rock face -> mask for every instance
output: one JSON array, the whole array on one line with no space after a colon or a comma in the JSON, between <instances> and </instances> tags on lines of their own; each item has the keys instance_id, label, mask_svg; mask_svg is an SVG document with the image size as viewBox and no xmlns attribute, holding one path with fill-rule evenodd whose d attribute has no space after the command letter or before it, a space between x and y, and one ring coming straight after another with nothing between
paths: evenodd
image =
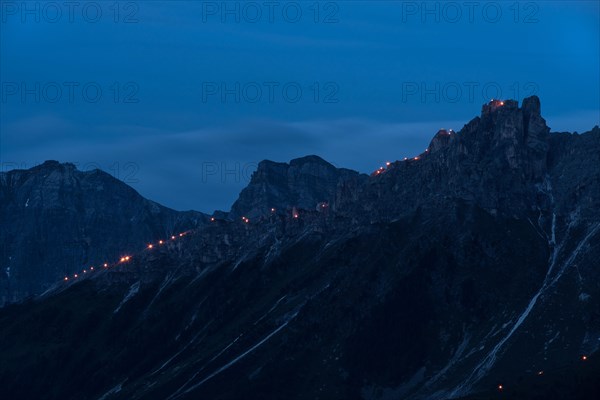
<instances>
[{"instance_id":1,"label":"rock face","mask_svg":"<svg viewBox=\"0 0 600 400\"><path fill-rule=\"evenodd\" d=\"M600 128L583 134L550 133L540 113L539 98L526 98L521 108L515 101L494 101L484 106L481 114L458 131L439 131L427 151L409 160L395 162L371 177L338 170L313 156L286 164L263 163L230 212L167 245L137 253L131 263L55 287L41 298L0 311L0 397L19 399L197 399L450 399L473 394L473 399L488 398L536 399L545 398L592 399L599 393L600 302Z\"/></svg>"},{"instance_id":2,"label":"rock face","mask_svg":"<svg viewBox=\"0 0 600 400\"><path fill-rule=\"evenodd\" d=\"M413 159L394 163L362 187L358 202L351 200L346 206L355 213L364 207L374 219L386 220L392 215L399 216L414 212L418 208L443 208L449 200L461 200L468 204L480 206L492 213L500 212L510 215L526 212L536 207L537 185L545 180L548 173L548 159L550 155L549 129L540 113L539 99L533 97L524 100L522 109L515 101L493 101L483 106L481 116L473 119L458 132L442 130L435 135L426 151Z\"/></svg>"},{"instance_id":3,"label":"rock face","mask_svg":"<svg viewBox=\"0 0 600 400\"><path fill-rule=\"evenodd\" d=\"M16 170L0 174L0 240L2 244L0 251L0 304L17 301L31 295L39 294L64 277L91 263L100 263L117 258L124 251L137 247L146 242L173 232L197 227L207 217L197 212L180 213L143 198L133 189L100 170L85 172L78 171L73 164L48 161L30 170Z\"/></svg>"},{"instance_id":4,"label":"rock face","mask_svg":"<svg viewBox=\"0 0 600 400\"><path fill-rule=\"evenodd\" d=\"M244 216L254 218L269 215L273 208L282 211L286 210L290 212L293 207L311 210L315 209L318 203L326 202L334 211L337 206L338 197L350 188L355 187L367 180L367 176L348 169L339 169L317 156L309 156L292 160L289 164L266 161L259 163L257 171L253 174L250 183L241 193L237 201L233 204L230 215L234 220Z\"/></svg>"}]
</instances>

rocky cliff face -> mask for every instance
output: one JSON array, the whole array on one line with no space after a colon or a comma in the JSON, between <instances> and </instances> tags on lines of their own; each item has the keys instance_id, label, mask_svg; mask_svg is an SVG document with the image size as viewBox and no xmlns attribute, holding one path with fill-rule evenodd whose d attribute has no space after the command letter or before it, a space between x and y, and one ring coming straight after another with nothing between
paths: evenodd
<instances>
[{"instance_id":1,"label":"rocky cliff face","mask_svg":"<svg viewBox=\"0 0 600 400\"><path fill-rule=\"evenodd\" d=\"M271 214L273 208L281 212L286 211L291 214L293 208L309 210L315 210L320 203L327 203L331 210L336 210L339 197L350 193L367 179L367 176L348 169L339 169L317 156L309 156L292 160L289 164L264 161L260 163L249 184L241 193L237 201L233 204L230 215L235 219L245 216L252 219Z\"/></svg>"},{"instance_id":2,"label":"rocky cliff face","mask_svg":"<svg viewBox=\"0 0 600 400\"><path fill-rule=\"evenodd\" d=\"M137 247L146 242L173 232L198 227L207 217L197 212L179 213L143 198L130 187L99 170L85 172L77 171L74 165L49 161L29 170L16 170L0 174L0 240L2 244L0 251L0 304L17 301L31 295L39 294L66 275L71 274L92 263L96 264L117 258L121 252Z\"/></svg>"},{"instance_id":3,"label":"rocky cliff face","mask_svg":"<svg viewBox=\"0 0 600 400\"><path fill-rule=\"evenodd\" d=\"M0 310L0 396L22 399L44 397L51 399L195 399L451 399L475 393L474 398L595 398L600 392L597 380L598 364L582 364L582 354L596 360L600 346L600 190L600 131L598 127L584 134L550 133L541 115L538 98L527 98L520 108L515 101L494 101L484 106L481 114L458 131L439 131L426 152L408 160L397 161L370 177L335 169L314 156L287 164L263 163L244 192L230 213L252 217L247 221L225 215L168 244L139 252L131 263L55 287L41 299ZM327 210L315 210L316 203L328 201Z\"/></svg>"},{"instance_id":4,"label":"rocky cliff face","mask_svg":"<svg viewBox=\"0 0 600 400\"><path fill-rule=\"evenodd\" d=\"M426 151L412 159L395 162L364 186L359 201L349 201L348 208L355 212L362 206L375 218L386 220L392 215L398 216L413 212L419 207L430 208L444 207L448 200L461 200L468 204L477 204L492 213L502 213L510 215L522 214L536 208L537 186L545 180L549 172L547 163L550 155L549 130L540 114L539 98L533 97L525 100L521 109L515 101L493 101L483 106L481 116L473 119L458 132L442 130L435 135Z\"/></svg>"}]
</instances>

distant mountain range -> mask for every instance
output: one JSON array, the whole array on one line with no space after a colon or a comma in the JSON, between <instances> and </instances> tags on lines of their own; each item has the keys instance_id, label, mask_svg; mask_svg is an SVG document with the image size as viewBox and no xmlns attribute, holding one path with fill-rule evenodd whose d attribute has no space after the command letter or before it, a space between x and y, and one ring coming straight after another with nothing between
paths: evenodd
<instances>
[{"instance_id":1,"label":"distant mountain range","mask_svg":"<svg viewBox=\"0 0 600 400\"><path fill-rule=\"evenodd\" d=\"M35 294L35 298L0 309L0 397L15 399L385 399L595 399L600 393L599 373L600 317L600 127L583 134L551 133L543 118L539 99L533 96L522 102L493 100L459 131L439 130L424 153L393 162L367 175L333 166L315 155L282 163L262 161L230 211L207 215L195 212L179 213L144 199L132 189L99 171L80 173L72 165L49 162L30 170L9 172L0 175L1 267L11 269L0 278L3 300L11 303ZM101 264L110 259L110 267L81 275L82 267ZM126 262L117 262L125 253L133 257Z\"/></svg>"}]
</instances>

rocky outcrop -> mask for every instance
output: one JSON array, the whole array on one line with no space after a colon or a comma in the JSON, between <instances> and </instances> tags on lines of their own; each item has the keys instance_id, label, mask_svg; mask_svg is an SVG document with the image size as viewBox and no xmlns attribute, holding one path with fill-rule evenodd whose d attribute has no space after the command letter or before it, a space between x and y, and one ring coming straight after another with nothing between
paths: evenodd
<instances>
[{"instance_id":1,"label":"rocky outcrop","mask_svg":"<svg viewBox=\"0 0 600 400\"><path fill-rule=\"evenodd\" d=\"M537 186L543 182L548 172L547 160L549 156L549 130L540 114L539 98L533 97L525 99L520 109L516 101L508 100L504 101L494 100L482 107L481 115L470 121L459 131L441 130L434 136L427 150L413 158L393 163L382 173L372 177L360 190L359 201L348 201L347 206L355 213L360 213L361 206L374 219L381 220L408 215L418 208L443 208L450 199L459 199L468 204L476 204L493 213L502 213L506 215L523 215L530 211L538 195Z\"/></svg>"},{"instance_id":2,"label":"rocky outcrop","mask_svg":"<svg viewBox=\"0 0 600 400\"><path fill-rule=\"evenodd\" d=\"M366 175L362 175L354 171L335 167L318 156L307 156L292 160L289 164L266 161L259 163L257 171L252 175L249 185L241 192L239 197L231 208L230 217L236 219L245 216L252 219L271 214L273 208L279 212L290 212L293 207L310 210L314 210L318 203L327 202L333 211L337 208L338 198L343 193L351 194L352 190L367 179Z\"/></svg>"},{"instance_id":3,"label":"rocky outcrop","mask_svg":"<svg viewBox=\"0 0 600 400\"><path fill-rule=\"evenodd\" d=\"M548 154L548 181L544 188L545 191L552 193L552 200L556 207L556 211L561 215L567 215L572 214L584 219L591 219L598 218L597 210L600 210L600 128L597 126L585 134L561 133L553 133L549 135L550 150Z\"/></svg>"}]
</instances>

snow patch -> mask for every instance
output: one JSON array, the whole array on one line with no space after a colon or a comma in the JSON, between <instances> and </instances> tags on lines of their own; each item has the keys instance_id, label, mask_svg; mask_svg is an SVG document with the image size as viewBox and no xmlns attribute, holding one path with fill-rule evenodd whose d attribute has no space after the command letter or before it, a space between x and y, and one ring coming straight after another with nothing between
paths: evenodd
<instances>
[{"instance_id":1,"label":"snow patch","mask_svg":"<svg viewBox=\"0 0 600 400\"><path fill-rule=\"evenodd\" d=\"M424 386L426 387L430 387L440 379L444 377L448 370L458 363L462 359L466 349L468 348L469 343L471 339L470 335L465 334L461 342L455 351L453 356L446 366L445 366L431 378L428 381Z\"/></svg>"},{"instance_id":2,"label":"snow patch","mask_svg":"<svg viewBox=\"0 0 600 400\"><path fill-rule=\"evenodd\" d=\"M113 312L115 314L119 312L123 305L139 292L140 285L140 281L139 281L135 283L129 288L129 290L123 299L118 306Z\"/></svg>"},{"instance_id":3,"label":"snow patch","mask_svg":"<svg viewBox=\"0 0 600 400\"><path fill-rule=\"evenodd\" d=\"M111 389L98 399L99 400L105 400L111 396L112 395L118 393L122 390L122 384L125 382L121 382L123 383L120 383Z\"/></svg>"},{"instance_id":4,"label":"snow patch","mask_svg":"<svg viewBox=\"0 0 600 400\"><path fill-rule=\"evenodd\" d=\"M424 380L426 368L422 367L407 381L399 386L394 388L389 388L373 386L366 386L361 389L362 397L367 400L384 399L397 399L404 398L408 392Z\"/></svg>"},{"instance_id":5,"label":"snow patch","mask_svg":"<svg viewBox=\"0 0 600 400\"><path fill-rule=\"evenodd\" d=\"M591 298L591 296L589 294L585 293L581 293L579 296L579 300L583 302L585 302Z\"/></svg>"},{"instance_id":6,"label":"snow patch","mask_svg":"<svg viewBox=\"0 0 600 400\"><path fill-rule=\"evenodd\" d=\"M560 336L560 332L556 332L556 333L551 339L546 342L544 346L544 350L545 352L547 351L549 346ZM551 333L550 331L549 334Z\"/></svg>"},{"instance_id":7,"label":"snow patch","mask_svg":"<svg viewBox=\"0 0 600 400\"><path fill-rule=\"evenodd\" d=\"M275 310L282 300L283 300L288 296L286 295L285 295L279 299L267 312L256 321L255 320L254 325L256 325L261 321L268 315L273 311Z\"/></svg>"},{"instance_id":8,"label":"snow patch","mask_svg":"<svg viewBox=\"0 0 600 400\"><path fill-rule=\"evenodd\" d=\"M149 303L144 312L145 316L147 314L154 303L161 294L166 287L173 281L172 273L168 273L163 281L160 286L157 292L150 302Z\"/></svg>"},{"instance_id":9,"label":"snow patch","mask_svg":"<svg viewBox=\"0 0 600 400\"><path fill-rule=\"evenodd\" d=\"M285 322L247 350L207 376L199 382L191 386L185 390L183 389L199 374L197 373L173 394L168 399L174 399L179 397L183 394L189 393L202 385L209 380L232 366L265 343L272 337L278 333L288 325L290 321L295 318L299 311L295 311ZM238 340L243 335L240 335L216 356L211 360L215 359Z\"/></svg>"},{"instance_id":10,"label":"snow patch","mask_svg":"<svg viewBox=\"0 0 600 400\"><path fill-rule=\"evenodd\" d=\"M173 356L168 359L157 369L153 372L152 372L151 376L156 374L162 370L168 365L176 358L185 351L193 344L194 344L200 335L200 334L204 332L204 328L194 336L180 351L176 352ZM201 340L203 340L206 335L207 334L205 334Z\"/></svg>"},{"instance_id":11,"label":"snow patch","mask_svg":"<svg viewBox=\"0 0 600 400\"><path fill-rule=\"evenodd\" d=\"M559 254L567 241L571 229L579 220L577 214L572 215L567 232L560 246L555 246L556 234L556 217L553 213L552 228L552 235L548 244L554 248L550 261L550 265L541 287L533 297L510 330L478 364L464 382L456 387L451 393L450 397L456 397L467 393L471 387L487 374L495 363L499 353L507 342L520 327L529 315L540 297L562 277L569 266L575 261L586 244L600 229L600 223L594 225L562 264L556 274L553 273L558 263Z\"/></svg>"},{"instance_id":12,"label":"snow patch","mask_svg":"<svg viewBox=\"0 0 600 400\"><path fill-rule=\"evenodd\" d=\"M600 338L599 336L600 332L596 330L595 332L587 331L581 345L582 354L588 354L595 353L600 347Z\"/></svg>"}]
</instances>

